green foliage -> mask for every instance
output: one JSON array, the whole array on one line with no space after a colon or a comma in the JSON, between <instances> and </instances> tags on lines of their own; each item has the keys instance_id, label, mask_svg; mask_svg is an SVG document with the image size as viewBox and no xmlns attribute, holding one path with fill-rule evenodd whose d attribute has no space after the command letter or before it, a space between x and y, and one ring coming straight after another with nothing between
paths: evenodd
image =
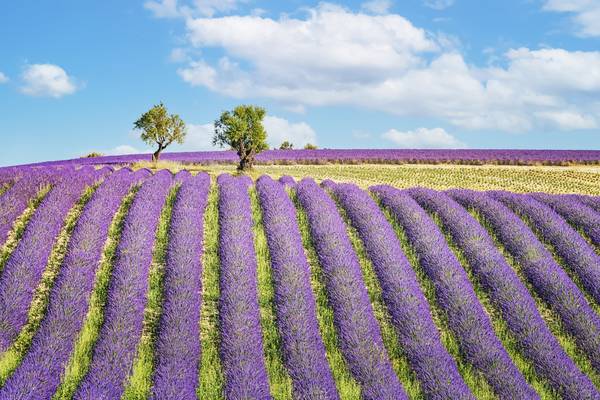
<instances>
[{"instance_id":1,"label":"green foliage","mask_svg":"<svg viewBox=\"0 0 600 400\"><path fill-rule=\"evenodd\" d=\"M282 150L292 150L293 148L293 144L286 140L280 145L279 149Z\"/></svg>"},{"instance_id":2,"label":"green foliage","mask_svg":"<svg viewBox=\"0 0 600 400\"><path fill-rule=\"evenodd\" d=\"M305 150L316 150L318 147L316 145L309 143L307 143L304 147Z\"/></svg>"},{"instance_id":3,"label":"green foliage","mask_svg":"<svg viewBox=\"0 0 600 400\"><path fill-rule=\"evenodd\" d=\"M92 158L103 157L104 155L103 153L97 152L92 152L80 157L83 158Z\"/></svg>"},{"instance_id":4,"label":"green foliage","mask_svg":"<svg viewBox=\"0 0 600 400\"><path fill-rule=\"evenodd\" d=\"M240 158L238 170L244 170L252 168L256 154L268 148L266 141L266 132L262 123L263 119L266 114L266 110L260 107L247 105L241 105L236 107L233 111L226 111L222 113L219 119L215 121L215 133L213 139L213 145L228 146L235 150Z\"/></svg>"},{"instance_id":5,"label":"green foliage","mask_svg":"<svg viewBox=\"0 0 600 400\"><path fill-rule=\"evenodd\" d=\"M167 109L162 102L152 108L141 116L134 124L134 128L142 131L141 136L142 140L150 145L155 144L159 146L153 155L153 161L158 161L161 152L174 142L182 144L187 133L186 126L182 119L176 114L169 114Z\"/></svg>"}]
</instances>

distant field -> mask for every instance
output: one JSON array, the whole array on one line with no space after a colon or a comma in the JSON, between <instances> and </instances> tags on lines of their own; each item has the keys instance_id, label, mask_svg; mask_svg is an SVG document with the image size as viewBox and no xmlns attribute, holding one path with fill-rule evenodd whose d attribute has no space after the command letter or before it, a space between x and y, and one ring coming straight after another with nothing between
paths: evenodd
<instances>
[{"instance_id":1,"label":"distant field","mask_svg":"<svg viewBox=\"0 0 600 400\"><path fill-rule=\"evenodd\" d=\"M390 164L257 165L248 175L236 176L234 165L136 162L127 165L54 165L0 169L0 399L270 399L281 400L304 399L600 399L600 166L537 166Z\"/></svg>"},{"instance_id":2,"label":"distant field","mask_svg":"<svg viewBox=\"0 0 600 400\"><path fill-rule=\"evenodd\" d=\"M299 180L306 176L319 180L330 179L341 182L351 182L365 188L379 184L387 184L400 188L422 186L440 190L455 188L463 188L477 190L505 190L521 192L574 193L593 195L600 195L600 166L570 166L566 167L552 166L508 166L486 165L482 166L409 164L403 165L368 164L351 165L345 164L328 164L324 165L258 165L248 173L254 180L264 173L276 178L287 174ZM206 172L213 176L223 173L235 173L235 165L190 165L165 161L158 164L158 169L166 168L172 171L178 171L184 169L195 172ZM149 162L133 163L133 169L146 168L157 168Z\"/></svg>"}]
</instances>

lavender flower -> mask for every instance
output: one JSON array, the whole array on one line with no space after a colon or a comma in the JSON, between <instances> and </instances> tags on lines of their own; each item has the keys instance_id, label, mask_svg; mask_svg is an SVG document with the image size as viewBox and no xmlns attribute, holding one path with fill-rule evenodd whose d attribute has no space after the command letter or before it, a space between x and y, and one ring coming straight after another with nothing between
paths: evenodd
<instances>
[{"instance_id":1,"label":"lavender flower","mask_svg":"<svg viewBox=\"0 0 600 400\"><path fill-rule=\"evenodd\" d=\"M347 361L350 369L355 378L362 386L362 398L367 399L401 399L407 397L393 370L382 340L381 333L373 312L362 276L359 262L347 234L345 225L339 214L333 201L312 179L306 178L297 184L296 190L299 199L308 216L310 229L319 260L322 266L329 300L334 312L334 323L339 334L341 350Z\"/></svg>"},{"instance_id":2,"label":"lavender flower","mask_svg":"<svg viewBox=\"0 0 600 400\"><path fill-rule=\"evenodd\" d=\"M164 277L163 302L156 344L155 359L154 386L152 392L152 399L196 399L196 388L198 381L198 371L200 356L200 335L198 322L200 319L202 266L200 261L203 248L203 215L207 204L210 179L207 174L202 173L192 178L190 175L181 176L184 180L176 198L172 213Z\"/></svg>"},{"instance_id":3,"label":"lavender flower","mask_svg":"<svg viewBox=\"0 0 600 400\"><path fill-rule=\"evenodd\" d=\"M163 170L146 180L138 192L125 219L119 244L117 250L105 308L104 321L94 348L91 366L75 395L75 399L112 399L122 396L126 380L131 370L138 343L141 337L144 315L144 309L147 301L148 279L149 268L152 261L152 250L161 211L173 181L171 173Z\"/></svg>"},{"instance_id":4,"label":"lavender flower","mask_svg":"<svg viewBox=\"0 0 600 400\"><path fill-rule=\"evenodd\" d=\"M278 327L281 334L285 365L293 381L293 397L297 399L339 399L331 372L325 354L325 347L320 335L316 313L316 305L310 282L310 270L304 251L300 232L296 218L295 208L282 185L265 175L258 180L256 185L263 213L263 221L271 258L275 296L275 304Z\"/></svg>"},{"instance_id":5,"label":"lavender flower","mask_svg":"<svg viewBox=\"0 0 600 400\"><path fill-rule=\"evenodd\" d=\"M219 204L219 222L220 226L219 253L221 263L219 311L221 334L220 352L225 378L225 397L231 399L249 398L270 399L269 384L263 354L263 348L257 292L257 263L253 240L252 221L250 199L247 191L248 187L245 179L232 177L228 175L219 175L218 180L220 193Z\"/></svg>"}]
</instances>

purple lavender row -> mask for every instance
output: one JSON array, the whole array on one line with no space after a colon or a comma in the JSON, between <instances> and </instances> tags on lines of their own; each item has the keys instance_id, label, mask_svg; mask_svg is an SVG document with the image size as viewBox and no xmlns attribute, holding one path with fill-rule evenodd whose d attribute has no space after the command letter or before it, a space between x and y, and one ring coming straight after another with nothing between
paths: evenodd
<instances>
[{"instance_id":1,"label":"purple lavender row","mask_svg":"<svg viewBox=\"0 0 600 400\"><path fill-rule=\"evenodd\" d=\"M530 195L537 200L544 203L550 207L564 218L571 224L577 228L581 229L590 239L595 245L600 246L600 213L598 213L592 208L578 201L573 201L573 199L565 196L558 195L553 195L542 193L535 193Z\"/></svg>"},{"instance_id":2,"label":"purple lavender row","mask_svg":"<svg viewBox=\"0 0 600 400\"><path fill-rule=\"evenodd\" d=\"M371 260L382 289L382 295L397 332L400 344L419 380L427 398L436 399L470 399L474 398L458 371L457 366L442 344L439 332L433 321L427 301L419 286L416 275L403 252L399 241L393 229L378 206L368 193L351 184L333 184L331 188L361 237L368 255Z\"/></svg>"},{"instance_id":3,"label":"purple lavender row","mask_svg":"<svg viewBox=\"0 0 600 400\"><path fill-rule=\"evenodd\" d=\"M578 200L584 204L591 208L597 212L600 213L600 196L593 196L577 195L573 195L571 196L576 196L577 200Z\"/></svg>"},{"instance_id":4,"label":"purple lavender row","mask_svg":"<svg viewBox=\"0 0 600 400\"><path fill-rule=\"evenodd\" d=\"M452 162L470 164L478 164L491 162L501 164L534 164L538 163L557 164L573 162L577 163L596 164L600 163L600 151L594 150L506 150L496 149L492 150L476 149L465 150L441 149L321 149L317 150L269 150L259 153L256 158L257 163L268 163L292 161L310 163L339 162L379 162L416 163L420 162L435 163L443 163ZM207 151L197 152L164 153L162 157L166 160L186 163L235 163L238 159L235 151ZM151 161L151 154L135 154L133 155L97 157L39 163L35 166L101 164L122 164L140 161Z\"/></svg>"},{"instance_id":5,"label":"purple lavender row","mask_svg":"<svg viewBox=\"0 0 600 400\"><path fill-rule=\"evenodd\" d=\"M219 311L221 334L220 352L225 379L224 392L226 399L270 399L269 383L263 356L263 347L257 291L257 263L253 240L251 208L247 181L227 175L220 175L218 179L219 189L219 222L220 226L219 251L221 265Z\"/></svg>"},{"instance_id":6,"label":"purple lavender row","mask_svg":"<svg viewBox=\"0 0 600 400\"><path fill-rule=\"evenodd\" d=\"M32 172L23 175L14 183L12 187L5 192L0 199L0 244L4 243L16 219L24 212L28 205L29 201L33 199L43 186L54 181L54 179L51 179L52 174L44 171Z\"/></svg>"},{"instance_id":7,"label":"purple lavender row","mask_svg":"<svg viewBox=\"0 0 600 400\"><path fill-rule=\"evenodd\" d=\"M279 178L279 183L286 187L295 187L296 183L295 179L291 176L288 175L284 175Z\"/></svg>"},{"instance_id":8,"label":"purple lavender row","mask_svg":"<svg viewBox=\"0 0 600 400\"><path fill-rule=\"evenodd\" d=\"M600 257L578 232L571 227L565 220L548 206L529 196L501 191L488 192L494 198L502 202L518 214L524 216L530 220L542 238L553 246L554 250L564 261L567 266L578 276L583 286L600 305Z\"/></svg>"},{"instance_id":9,"label":"purple lavender row","mask_svg":"<svg viewBox=\"0 0 600 400\"><path fill-rule=\"evenodd\" d=\"M124 221L120 241L118 245L105 307L104 321L94 348L90 368L75 395L75 399L115 399L122 395L126 380L131 370L136 351L142 332L145 305L147 301L148 275L153 256L152 252L160 215L173 181L171 173L163 170L145 180L137 194Z\"/></svg>"},{"instance_id":10,"label":"purple lavender row","mask_svg":"<svg viewBox=\"0 0 600 400\"><path fill-rule=\"evenodd\" d=\"M558 392L566 399L593 398L599 399L600 395L586 375L581 372L575 364L567 355L546 325L538 311L534 300L523 283L501 254L487 231L464 208L453 202L449 202L439 214L447 228L464 253L476 276L501 312L504 319L515 338L521 351L532 361L538 373L547 379ZM492 200L483 193L467 190L452 190L447 193L465 207L476 207L486 208Z\"/></svg>"},{"instance_id":11,"label":"purple lavender row","mask_svg":"<svg viewBox=\"0 0 600 400\"><path fill-rule=\"evenodd\" d=\"M67 214L80 198L85 188L105 173L105 171L95 171L91 168L78 172L68 172L43 200L31 219L14 251L6 262L4 270L0 278L0 353L7 350L27 322L29 309L36 289L40 282L54 244L63 226Z\"/></svg>"},{"instance_id":12,"label":"purple lavender row","mask_svg":"<svg viewBox=\"0 0 600 400\"><path fill-rule=\"evenodd\" d=\"M178 192L173 208L169 230L169 239L163 283L163 302L156 343L154 381L152 392L152 399L196 399L196 391L201 347L199 326L201 305L201 282L202 272L201 257L203 249L203 221L210 185L210 178L205 172L184 181Z\"/></svg>"},{"instance_id":13,"label":"purple lavender row","mask_svg":"<svg viewBox=\"0 0 600 400\"><path fill-rule=\"evenodd\" d=\"M333 309L334 323L339 335L341 350L355 379L361 384L363 399L403 399L407 397L393 369L384 346L380 330L374 315L363 279L360 264L346 231L346 227L332 199L311 178L305 178L296 185L298 198L307 214L314 245L321 265L323 269L329 301Z\"/></svg>"},{"instance_id":14,"label":"purple lavender row","mask_svg":"<svg viewBox=\"0 0 600 400\"><path fill-rule=\"evenodd\" d=\"M97 269L99 265L110 225L123 199L133 184L146 176L146 172L132 173L126 170L121 170L108 177L96 191L85 207L75 227L69 243L67 253L51 292L47 312L33 339L30 347L21 364L0 391L0 398L39 399L51 397L60 383L60 378L74 346L74 341L81 329L88 307Z\"/></svg>"},{"instance_id":15,"label":"purple lavender row","mask_svg":"<svg viewBox=\"0 0 600 400\"><path fill-rule=\"evenodd\" d=\"M263 221L271 259L275 297L276 318L282 340L284 363L293 381L293 398L302 399L339 399L336 388L326 356L325 347L321 338L316 313L316 304L310 282L310 269L305 255L300 232L297 222L295 208L282 185L265 175L259 178L256 185L263 213Z\"/></svg>"},{"instance_id":16,"label":"purple lavender row","mask_svg":"<svg viewBox=\"0 0 600 400\"><path fill-rule=\"evenodd\" d=\"M592 309L579 289L556 262L550 253L526 224L506 206L490 197L490 200L470 204L481 214L490 225L502 243L521 266L524 274L539 296L559 314L567 331L573 335L578 345L589 357L595 369L600 371L600 318Z\"/></svg>"},{"instance_id":17,"label":"purple lavender row","mask_svg":"<svg viewBox=\"0 0 600 400\"><path fill-rule=\"evenodd\" d=\"M442 214L450 199L444 194L428 189L416 189L408 191L401 191L384 186L371 188L381 199L383 204L390 209L405 231L411 244L419 256L419 260L424 271L433 282L438 303L447 316L450 329L457 337L461 351L472 365L483 374L494 390L500 397L505 399L520 398L534 399L538 397L534 390L529 386L510 358L494 331L490 320L478 299L465 271L457 258L449 247L443 234L433 220L422 207Z\"/></svg>"}]
</instances>

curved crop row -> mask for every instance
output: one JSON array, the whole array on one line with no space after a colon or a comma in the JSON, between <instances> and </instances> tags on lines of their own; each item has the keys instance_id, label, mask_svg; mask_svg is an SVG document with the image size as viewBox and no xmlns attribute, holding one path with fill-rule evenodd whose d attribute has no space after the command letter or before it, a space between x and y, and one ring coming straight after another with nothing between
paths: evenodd
<instances>
[{"instance_id":1,"label":"curved crop row","mask_svg":"<svg viewBox=\"0 0 600 400\"><path fill-rule=\"evenodd\" d=\"M403 252L393 229L375 202L368 193L351 184L339 184L330 186L361 237L381 285L383 299L390 313L402 347L419 379L428 398L448 398L459 399L474 398L460 375L454 361L442 344L440 335L433 321L427 301L419 286L416 275Z\"/></svg>"},{"instance_id":2,"label":"curved crop row","mask_svg":"<svg viewBox=\"0 0 600 400\"><path fill-rule=\"evenodd\" d=\"M579 346L585 351L596 369L600 371L600 318L592 309L579 289L560 266L556 262L551 254L537 238L528 226L504 204L491 198L484 203L471 203L470 205L485 218L506 248L523 268L523 272L539 296L555 310L561 318L565 327L574 337Z\"/></svg>"},{"instance_id":3,"label":"curved crop row","mask_svg":"<svg viewBox=\"0 0 600 400\"><path fill-rule=\"evenodd\" d=\"M565 262L568 267L578 276L583 286L592 296L599 305L600 303L600 257L577 231L576 231L559 215L548 206L526 195L521 195L502 191L488 192L494 198L502 202L518 214L526 217L534 226L536 231L542 236L544 240L552 245L555 251Z\"/></svg>"},{"instance_id":4,"label":"curved crop row","mask_svg":"<svg viewBox=\"0 0 600 400\"><path fill-rule=\"evenodd\" d=\"M29 309L36 289L41 279L56 238L59 234L67 214L81 196L84 189L100 176L101 172L87 169L84 171L71 173L64 176L61 183L57 184L45 198L31 219L19 243L7 261L0 279L0 353L7 350L27 321Z\"/></svg>"},{"instance_id":5,"label":"curved crop row","mask_svg":"<svg viewBox=\"0 0 600 400\"><path fill-rule=\"evenodd\" d=\"M221 262L219 311L221 334L221 346L220 350L225 380L224 390L226 398L255 398L266 399L270 398L269 385L263 354L263 347L257 291L257 263L253 240L251 208L247 181L227 175L219 175L218 182L220 190L219 205L219 219L220 229L219 254Z\"/></svg>"},{"instance_id":6,"label":"curved crop row","mask_svg":"<svg viewBox=\"0 0 600 400\"><path fill-rule=\"evenodd\" d=\"M184 181L177 194L171 217L171 224L169 228L169 239L163 284L163 302L156 343L155 358L154 386L152 390L152 399L167 399L180 398L191 399L196 397L196 388L198 381L198 372L200 356L200 337L199 326L201 303L201 278L202 272L201 257L203 246L203 218L210 186L210 179L207 174L203 173Z\"/></svg>"},{"instance_id":7,"label":"curved crop row","mask_svg":"<svg viewBox=\"0 0 600 400\"><path fill-rule=\"evenodd\" d=\"M386 187L376 187L372 189L380 196L383 204L391 210L395 218L405 230L411 244L418 253L422 267L434 283L439 304L446 313L450 328L458 339L461 350L469 362L483 374L499 396L503 398L537 398L538 396L527 383L508 355L494 331L490 320L479 301L464 269L448 245L444 236L432 219L421 206L432 211L439 211L436 206L449 200L444 194L428 189L419 189L403 192Z\"/></svg>"},{"instance_id":8,"label":"curved crop row","mask_svg":"<svg viewBox=\"0 0 600 400\"><path fill-rule=\"evenodd\" d=\"M152 249L160 214L173 181L172 176L169 171L160 171L145 181L136 196L125 220L109 286L104 321L97 341L94 347L92 362L88 371L75 395L75 399L93 399L118 398L123 393L125 381L131 369L137 346L141 337L148 284L148 272L152 259Z\"/></svg>"},{"instance_id":9,"label":"curved crop row","mask_svg":"<svg viewBox=\"0 0 600 400\"><path fill-rule=\"evenodd\" d=\"M551 207L556 212L566 219L570 223L577 228L581 228L595 245L600 246L600 214L590 207L585 204L568 197L562 196L551 195L543 193L534 193L531 196Z\"/></svg>"},{"instance_id":10,"label":"curved crop row","mask_svg":"<svg viewBox=\"0 0 600 400\"><path fill-rule=\"evenodd\" d=\"M443 209L437 210L445 225L466 256L476 275L499 308L511 331L516 337L521 350L534 364L538 373L544 376L566 398L572 399L600 397L597 391L587 376L581 372L561 347L546 325L538 311L534 300L515 272L508 264L503 256L498 250L488 232L464 209L453 202L447 202ZM483 193L466 190L453 190L448 192L451 197L466 207L487 207L491 200Z\"/></svg>"},{"instance_id":11,"label":"curved crop row","mask_svg":"<svg viewBox=\"0 0 600 400\"><path fill-rule=\"evenodd\" d=\"M366 399L399 399L407 397L392 367L383 343L381 333L373 312L362 276L359 262L347 235L346 228L334 202L312 179L305 178L296 185L297 196L308 216L311 232L320 263L323 268L328 296L334 312L334 323L339 333L341 349L355 378L362 385L362 396Z\"/></svg>"},{"instance_id":12,"label":"curved crop row","mask_svg":"<svg viewBox=\"0 0 600 400\"><path fill-rule=\"evenodd\" d=\"M256 185L263 213L263 221L272 265L277 321L281 334L285 365L293 381L293 397L299 399L339 399L334 381L326 358L325 347L320 335L316 313L316 305L310 282L310 271L303 247L294 206L281 184L277 183L267 176L263 176L258 180Z\"/></svg>"},{"instance_id":13,"label":"curved crop row","mask_svg":"<svg viewBox=\"0 0 600 400\"><path fill-rule=\"evenodd\" d=\"M600 196L596 196L576 195L572 195L579 201L595 210L595 211L600 213Z\"/></svg>"},{"instance_id":14,"label":"curved crop row","mask_svg":"<svg viewBox=\"0 0 600 400\"><path fill-rule=\"evenodd\" d=\"M291 176L287 175L284 175L279 178L279 183L287 187L293 187L297 184L296 183L295 179Z\"/></svg>"},{"instance_id":15,"label":"curved crop row","mask_svg":"<svg viewBox=\"0 0 600 400\"><path fill-rule=\"evenodd\" d=\"M101 258L109 227L119 205L133 183L139 179L140 175L122 170L113 174L99 187L86 205L69 241L68 250L55 283L51 291L48 309L22 363L0 391L0 397L27 399L49 398L59 385L61 374L68 360L74 344L74 339L80 330L87 311L89 298L93 287L95 273Z\"/></svg>"}]
</instances>

